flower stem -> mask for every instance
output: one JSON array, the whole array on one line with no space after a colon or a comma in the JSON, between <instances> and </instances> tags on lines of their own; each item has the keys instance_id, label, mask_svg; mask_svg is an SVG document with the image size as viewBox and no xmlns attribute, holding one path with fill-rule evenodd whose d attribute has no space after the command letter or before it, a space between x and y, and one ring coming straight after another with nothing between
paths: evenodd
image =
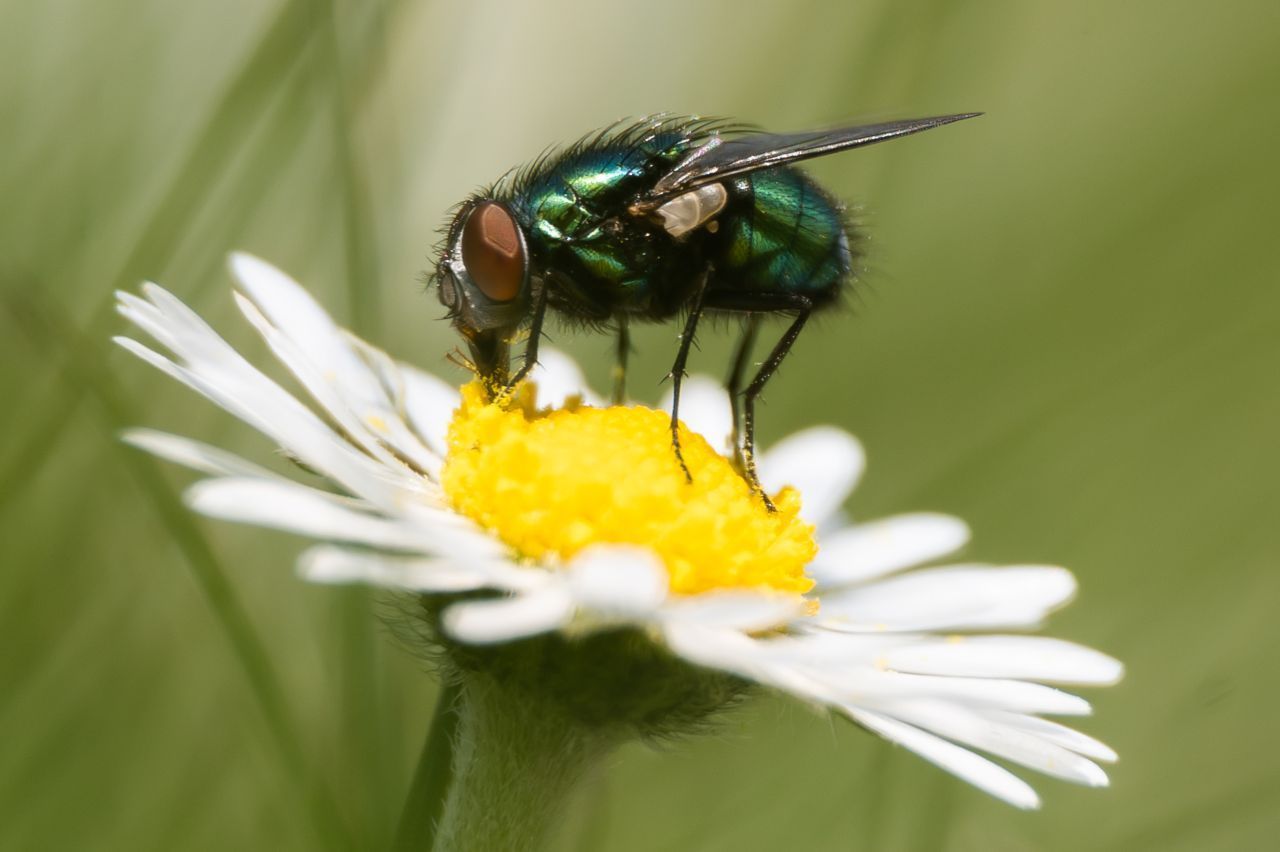
<instances>
[{"instance_id":1,"label":"flower stem","mask_svg":"<svg viewBox=\"0 0 1280 852\"><path fill-rule=\"evenodd\" d=\"M392 847L393 852L427 852L433 848L437 824L448 793L453 772L453 748L459 721L458 704L461 688L455 681L446 680L438 697L436 707L400 817Z\"/></svg>"},{"instance_id":2,"label":"flower stem","mask_svg":"<svg viewBox=\"0 0 1280 852\"><path fill-rule=\"evenodd\" d=\"M539 849L547 842L575 786L587 769L607 753L619 738L604 729L589 728L571 718L545 697L507 687L486 674L468 673L463 683L458 710L460 721L455 742L453 778L437 832L435 852L474 850Z\"/></svg>"}]
</instances>

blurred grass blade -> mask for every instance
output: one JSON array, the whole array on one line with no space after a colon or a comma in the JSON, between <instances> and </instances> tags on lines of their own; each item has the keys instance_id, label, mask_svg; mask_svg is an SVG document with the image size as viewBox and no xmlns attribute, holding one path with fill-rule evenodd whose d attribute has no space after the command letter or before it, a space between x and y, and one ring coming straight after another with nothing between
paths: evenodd
<instances>
[{"instance_id":1,"label":"blurred grass blade","mask_svg":"<svg viewBox=\"0 0 1280 852\"><path fill-rule=\"evenodd\" d=\"M245 674L270 733L270 737L309 805L315 831L324 848L347 850L356 848L329 789L311 769L266 649L210 545L178 495L166 482L156 462L141 452L121 447L119 451L171 538L180 549ZM100 349L105 345L76 333L69 319L46 301L36 302L43 290L34 286L23 304L11 293L5 306L21 328L42 348L67 353L62 381L97 403L107 434L114 435L138 422L134 408L103 365Z\"/></svg>"},{"instance_id":2,"label":"blurred grass blade","mask_svg":"<svg viewBox=\"0 0 1280 852\"><path fill-rule=\"evenodd\" d=\"M225 176L228 164L242 149L241 141L253 124L269 118L279 90L288 87L295 71L307 58L315 29L313 5L305 0L288 0L209 115L171 185L140 230L140 237L93 309L86 337L100 337L113 317L114 291L132 286L167 263L175 247L187 233L215 183ZM29 418L36 425L17 441L8 463L0 472L0 480L6 487L0 491L0 512L37 470L58 442L78 403L76 386L70 387Z\"/></svg>"},{"instance_id":3,"label":"blurred grass blade","mask_svg":"<svg viewBox=\"0 0 1280 852\"><path fill-rule=\"evenodd\" d=\"M320 63L331 101L332 127L343 218L349 317L350 329L366 337L377 337L376 321L379 314L379 292L380 280L368 186L357 155L354 137L355 120L351 100L351 85L341 44L336 0L328 0L324 42L326 62ZM375 38L381 31L374 29Z\"/></svg>"},{"instance_id":4,"label":"blurred grass blade","mask_svg":"<svg viewBox=\"0 0 1280 852\"><path fill-rule=\"evenodd\" d=\"M381 273L368 182L357 147L356 76L366 76L381 54L378 48L399 4L374 4L351 9L343 16L336 0L327 0L323 16L323 35L314 68L314 83L328 105L342 224L349 328L361 335L377 339L379 329ZM359 788L367 825L363 833L380 846L385 844L395 813L395 800L385 792L394 788L391 731L385 705L371 591L353 586L334 595L340 639L336 647L341 666L337 702L342 709L343 740L349 767L366 781ZM349 64L344 48L344 37L355 33L357 59Z\"/></svg>"},{"instance_id":5,"label":"blurred grass blade","mask_svg":"<svg viewBox=\"0 0 1280 852\"><path fill-rule=\"evenodd\" d=\"M452 776L453 746L459 720L457 705L461 690L460 684L446 681L441 688L433 717L410 786L405 798L392 847L393 852L427 852L433 848L436 827L444 806Z\"/></svg>"}]
</instances>

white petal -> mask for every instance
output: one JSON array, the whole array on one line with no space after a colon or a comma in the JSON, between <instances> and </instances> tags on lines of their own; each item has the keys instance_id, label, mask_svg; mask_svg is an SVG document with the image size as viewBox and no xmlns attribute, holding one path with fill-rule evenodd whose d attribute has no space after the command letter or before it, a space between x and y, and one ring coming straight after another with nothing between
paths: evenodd
<instances>
[{"instance_id":1,"label":"white petal","mask_svg":"<svg viewBox=\"0 0 1280 852\"><path fill-rule=\"evenodd\" d=\"M365 451L393 469L405 459L419 471L438 470L438 459L400 419L399 407L391 392L398 390L400 383L392 362L384 353L341 330L321 307L301 286L275 267L249 255L238 253L231 256L231 265L249 298L236 294L236 301L245 315L266 340L276 356L291 370L313 397Z\"/></svg>"},{"instance_id":2,"label":"white petal","mask_svg":"<svg viewBox=\"0 0 1280 852\"><path fill-rule=\"evenodd\" d=\"M148 429L137 428L127 430L120 436L124 442L164 459L197 471L218 475L270 478L278 478L274 473L226 451L183 437Z\"/></svg>"},{"instance_id":3,"label":"white petal","mask_svg":"<svg viewBox=\"0 0 1280 852\"><path fill-rule=\"evenodd\" d=\"M995 678L973 678L943 677L897 673L886 673L918 681L914 686L917 695L962 702L970 706L991 710L1015 711L1023 713L1044 713L1060 715L1087 716L1093 711L1087 700L1077 696L1039 683Z\"/></svg>"},{"instance_id":4,"label":"white petal","mask_svg":"<svg viewBox=\"0 0 1280 852\"><path fill-rule=\"evenodd\" d=\"M171 351L175 350L179 344L174 337L162 312L149 301L128 292L117 290L115 294L117 299L117 312Z\"/></svg>"},{"instance_id":5,"label":"white petal","mask_svg":"<svg viewBox=\"0 0 1280 852\"><path fill-rule=\"evenodd\" d=\"M672 598L664 609L663 618L716 628L750 632L758 632L786 625L806 609L808 603L802 596L749 590L719 590Z\"/></svg>"},{"instance_id":6,"label":"white petal","mask_svg":"<svg viewBox=\"0 0 1280 852\"><path fill-rule=\"evenodd\" d=\"M223 519L279 529L311 537L414 552L473 558L501 558L501 545L480 533L462 528L454 521L442 517L438 523L429 522L429 510L425 509L412 522L390 519L361 511L333 495L283 480L267 480L243 478L222 478L202 481L191 487L186 496L188 504L198 512Z\"/></svg>"},{"instance_id":7,"label":"white petal","mask_svg":"<svg viewBox=\"0 0 1280 852\"><path fill-rule=\"evenodd\" d=\"M735 670L725 663L744 657L744 652L753 640L737 631L726 630L694 623L688 623L672 620L663 625L663 634L672 650L693 662L715 668Z\"/></svg>"},{"instance_id":8,"label":"white petal","mask_svg":"<svg viewBox=\"0 0 1280 852\"><path fill-rule=\"evenodd\" d=\"M439 472L439 456L444 449L443 429L437 430L442 440L427 446L401 419L401 409L411 407L394 393L409 381L394 373L394 363L383 353L341 330L310 294L287 275L258 258L238 253L230 258L232 269L253 304L250 309L240 296L241 309L266 338L275 352L317 400L364 449L389 467L398 467L398 459L406 459L431 475ZM229 348L185 306L160 288L146 290L177 330L169 335L184 345L180 355L201 372L201 363L217 361L226 368L234 368L248 381L258 372ZM422 383L415 375L415 414L421 414ZM444 414L453 410L449 403Z\"/></svg>"},{"instance_id":9,"label":"white petal","mask_svg":"<svg viewBox=\"0 0 1280 852\"><path fill-rule=\"evenodd\" d=\"M733 452L730 442L732 428L731 411L728 395L721 383L705 375L695 374L688 377L682 382L679 415L679 419L688 429L703 436L715 451L724 454ZM673 395L669 388L658 405L659 410L670 411Z\"/></svg>"},{"instance_id":10,"label":"white petal","mask_svg":"<svg viewBox=\"0 0 1280 852\"><path fill-rule=\"evenodd\" d=\"M648 617L659 607L667 597L668 579L664 565L653 552L645 548L616 546L596 546L580 552L567 567L570 588L579 607L606 616Z\"/></svg>"},{"instance_id":11,"label":"white petal","mask_svg":"<svg viewBox=\"0 0 1280 852\"><path fill-rule=\"evenodd\" d=\"M759 458L759 471L762 484L771 494L788 485L798 489L802 499L802 517L819 526L838 512L862 474L865 462L865 453L855 438L842 430L832 427L814 427L792 435L768 450Z\"/></svg>"},{"instance_id":12,"label":"white petal","mask_svg":"<svg viewBox=\"0 0 1280 852\"><path fill-rule=\"evenodd\" d=\"M374 430L382 440L403 457L407 458L419 469L424 471L434 480L438 481L446 449L446 441L437 442L423 436L411 418L408 398L410 377L405 374L417 371L392 359L386 352L347 332L343 332L352 348L377 376L390 411L387 422ZM453 403L444 408L450 415L457 404L458 392L445 384L446 389L451 392ZM372 425L379 426L366 413L365 420Z\"/></svg>"},{"instance_id":13,"label":"white petal","mask_svg":"<svg viewBox=\"0 0 1280 852\"><path fill-rule=\"evenodd\" d=\"M432 550L423 531L414 526L352 508L335 495L290 482L230 477L200 481L186 491L186 501L195 511L217 518L279 529L311 537L420 552Z\"/></svg>"},{"instance_id":14,"label":"white petal","mask_svg":"<svg viewBox=\"0 0 1280 852\"><path fill-rule=\"evenodd\" d=\"M820 664L838 671L849 667L876 665L889 650L920 641L920 636L897 634L852 634L832 632L813 627L808 618L800 618L790 626L796 633L772 638L762 645L770 659L797 665Z\"/></svg>"},{"instance_id":15,"label":"white petal","mask_svg":"<svg viewBox=\"0 0 1280 852\"><path fill-rule=\"evenodd\" d=\"M230 256L230 265L243 290L266 318L322 371L330 372L332 381L347 386L372 388L377 386L366 367L349 348L336 325L322 307L298 284L281 270L249 254L237 252Z\"/></svg>"},{"instance_id":16,"label":"white petal","mask_svg":"<svg viewBox=\"0 0 1280 852\"><path fill-rule=\"evenodd\" d=\"M575 361L566 354L552 347L540 347L538 355L538 361L531 371L529 379L537 385L537 406L561 408L569 397L578 396L588 405L600 405L601 401L590 389L582 372Z\"/></svg>"},{"instance_id":17,"label":"white petal","mask_svg":"<svg viewBox=\"0 0 1280 852\"><path fill-rule=\"evenodd\" d=\"M359 583L424 592L449 593L475 590L487 586L486 578L482 572L471 570L452 560L442 559L407 559L391 557L369 552L329 546L316 546L304 552L298 561L298 573L310 582L333 584Z\"/></svg>"},{"instance_id":18,"label":"white petal","mask_svg":"<svg viewBox=\"0 0 1280 852\"><path fill-rule=\"evenodd\" d=\"M893 517L855 525L819 538L820 549L814 563L806 570L822 587L831 587L866 581L944 556L963 546L969 539L969 528L959 519L940 514L920 513Z\"/></svg>"},{"instance_id":19,"label":"white petal","mask_svg":"<svg viewBox=\"0 0 1280 852\"><path fill-rule=\"evenodd\" d=\"M190 363L203 363L211 367L226 369L235 369L249 364L197 314L173 294L153 282L145 282L142 287L143 294L155 309L150 315L162 326L162 332L174 345L172 352ZM167 341L157 337L163 344Z\"/></svg>"},{"instance_id":20,"label":"white petal","mask_svg":"<svg viewBox=\"0 0 1280 852\"><path fill-rule=\"evenodd\" d=\"M697 665L724 671L788 692L797 697L817 702L824 701L822 687L798 668L769 661L765 649L769 643L748 636L738 631L692 622L669 620L662 625L663 636L669 648L680 657Z\"/></svg>"},{"instance_id":21,"label":"white petal","mask_svg":"<svg viewBox=\"0 0 1280 852\"><path fill-rule=\"evenodd\" d=\"M1088 702L1079 697L1041 684L1007 679L930 676L888 671L865 665L842 666L825 662L816 662L807 667L816 679L833 686L833 700L880 706L886 702L930 700L958 704L988 712L1047 713L1066 715L1086 715L1092 712Z\"/></svg>"},{"instance_id":22,"label":"white petal","mask_svg":"<svg viewBox=\"0 0 1280 852\"><path fill-rule=\"evenodd\" d=\"M1032 809L1040 807L1040 800L1032 788L1011 773L979 755L919 729L879 714L852 707L845 707L845 712L856 721L872 731L915 752L920 756L982 790L1019 808Z\"/></svg>"},{"instance_id":23,"label":"white petal","mask_svg":"<svg viewBox=\"0 0 1280 852\"><path fill-rule=\"evenodd\" d=\"M953 566L914 571L868 585L823 595L818 623L827 628L862 632L955 630L985 628L1018 628L1038 625L1048 612L1069 600L1076 591L1076 582L1068 570L1050 566L1011 566L1007 567Z\"/></svg>"},{"instance_id":24,"label":"white petal","mask_svg":"<svg viewBox=\"0 0 1280 852\"><path fill-rule=\"evenodd\" d=\"M566 587L560 584L553 584L545 587L511 597L487 601L464 602L452 605L443 614L443 624L446 632L460 641L476 644L493 644L547 632L564 626L573 615L573 599Z\"/></svg>"},{"instance_id":25,"label":"white petal","mask_svg":"<svg viewBox=\"0 0 1280 852\"><path fill-rule=\"evenodd\" d=\"M196 341L188 337L183 347L186 352L204 351L217 360L203 360L190 368L179 365L129 338L117 337L115 342L145 361L191 388L274 440L279 446L355 494L383 507L393 506L405 493L405 482L391 483L386 469L354 448L293 397L242 359L215 335L213 340ZM164 291L154 287L149 290L159 298Z\"/></svg>"},{"instance_id":26,"label":"white petal","mask_svg":"<svg viewBox=\"0 0 1280 852\"><path fill-rule=\"evenodd\" d=\"M1029 732L1047 741L1052 742L1083 755L1106 762L1114 762L1119 758L1114 750L1098 740L1053 721L1018 713L992 712L991 717L1007 725Z\"/></svg>"},{"instance_id":27,"label":"white petal","mask_svg":"<svg viewBox=\"0 0 1280 852\"><path fill-rule=\"evenodd\" d=\"M373 374L366 371L359 375L351 375L355 368L348 368L345 376L330 365L335 361L347 362L354 360L353 352L345 351L352 358L335 358L333 352L325 353L303 349L301 344L273 326L252 301L236 293L236 302L245 316L261 335L279 361L290 370L312 397L337 424L345 435L362 449L389 469L398 468L400 464L397 458L385 448L370 426L375 424L385 430L386 424L397 417L384 398L378 399L382 389ZM329 341L341 339L335 327ZM318 347L324 344L318 342L311 345Z\"/></svg>"},{"instance_id":28,"label":"white petal","mask_svg":"<svg viewBox=\"0 0 1280 852\"><path fill-rule=\"evenodd\" d=\"M1107 786L1108 780L1105 772L1090 760L1024 730L1003 724L959 705L930 702L910 702L903 704L891 704L880 709L904 722L935 733L962 744L981 749L997 756L1061 779L1094 787Z\"/></svg>"},{"instance_id":29,"label":"white petal","mask_svg":"<svg viewBox=\"0 0 1280 852\"><path fill-rule=\"evenodd\" d=\"M1015 678L1054 683L1111 685L1123 676L1123 667L1117 660L1095 650L1063 640L1036 636L960 636L927 640L895 647L884 653L884 666L899 671L956 676Z\"/></svg>"},{"instance_id":30,"label":"white petal","mask_svg":"<svg viewBox=\"0 0 1280 852\"><path fill-rule=\"evenodd\" d=\"M460 395L457 389L438 378L408 365L399 364L404 384L404 403L407 418L410 424L426 444L442 456L447 454L447 428L460 402Z\"/></svg>"}]
</instances>

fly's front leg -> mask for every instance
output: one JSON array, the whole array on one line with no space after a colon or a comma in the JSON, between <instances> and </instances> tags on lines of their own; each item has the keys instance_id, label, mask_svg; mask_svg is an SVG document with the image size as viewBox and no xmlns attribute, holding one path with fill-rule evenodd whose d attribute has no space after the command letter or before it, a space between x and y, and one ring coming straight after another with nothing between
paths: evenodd
<instances>
[{"instance_id":1,"label":"fly's front leg","mask_svg":"<svg viewBox=\"0 0 1280 852\"><path fill-rule=\"evenodd\" d=\"M534 299L534 305L528 338L521 367L517 371L507 382L499 398L503 400L508 399L516 387L529 373L537 362L537 353L548 302L548 288L545 282L540 282L536 289Z\"/></svg>"},{"instance_id":2,"label":"fly's front leg","mask_svg":"<svg viewBox=\"0 0 1280 852\"><path fill-rule=\"evenodd\" d=\"M673 449L677 460L688 482L692 482L692 478L682 454L679 437L679 420L678 416L680 392L688 356L703 309L710 269L702 275L682 333L676 358L669 376L673 383L673 399L670 425Z\"/></svg>"}]
</instances>

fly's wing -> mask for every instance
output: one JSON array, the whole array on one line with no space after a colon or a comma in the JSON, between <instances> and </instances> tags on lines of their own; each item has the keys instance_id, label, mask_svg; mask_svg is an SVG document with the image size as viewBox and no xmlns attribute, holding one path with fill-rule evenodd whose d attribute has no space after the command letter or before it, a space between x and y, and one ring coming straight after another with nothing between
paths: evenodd
<instances>
[{"instance_id":1,"label":"fly's wing","mask_svg":"<svg viewBox=\"0 0 1280 852\"><path fill-rule=\"evenodd\" d=\"M755 134L729 139L716 136L690 153L660 179L637 206L643 209L654 209L669 199L704 185L747 173L825 155L923 131L976 116L982 113L965 113L829 130L784 134Z\"/></svg>"}]
</instances>

